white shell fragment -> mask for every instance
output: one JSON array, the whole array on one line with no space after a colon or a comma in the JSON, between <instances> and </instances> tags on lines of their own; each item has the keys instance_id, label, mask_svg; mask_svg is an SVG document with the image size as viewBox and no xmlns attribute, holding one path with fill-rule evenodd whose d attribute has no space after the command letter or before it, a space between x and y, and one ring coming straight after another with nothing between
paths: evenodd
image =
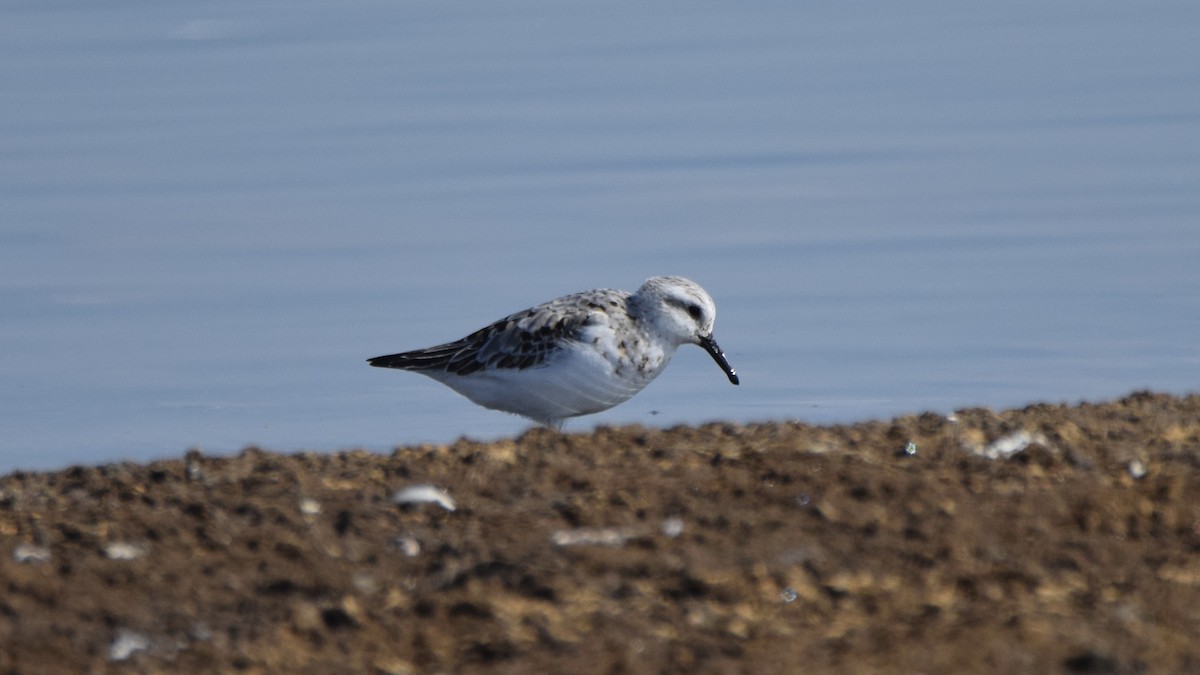
<instances>
[{"instance_id":1,"label":"white shell fragment","mask_svg":"<svg viewBox=\"0 0 1200 675\"><path fill-rule=\"evenodd\" d=\"M113 542L108 544L104 548L104 552L107 558L114 560L133 560L144 556L147 552L146 546L137 543L121 542Z\"/></svg>"},{"instance_id":2,"label":"white shell fragment","mask_svg":"<svg viewBox=\"0 0 1200 675\"><path fill-rule=\"evenodd\" d=\"M985 446L981 447L971 448L973 452L987 459L1007 459L1023 451L1031 444L1049 445L1048 440L1042 433L1031 433L1023 429L997 439Z\"/></svg>"},{"instance_id":3,"label":"white shell fragment","mask_svg":"<svg viewBox=\"0 0 1200 675\"><path fill-rule=\"evenodd\" d=\"M49 561L51 557L51 552L47 547L26 543L22 543L14 547L12 554L15 561L19 563L41 563Z\"/></svg>"},{"instance_id":4,"label":"white shell fragment","mask_svg":"<svg viewBox=\"0 0 1200 675\"><path fill-rule=\"evenodd\" d=\"M570 530L557 530L552 535L552 542L557 546L590 545L621 546L636 534L625 528L578 528Z\"/></svg>"},{"instance_id":5,"label":"white shell fragment","mask_svg":"<svg viewBox=\"0 0 1200 675\"><path fill-rule=\"evenodd\" d=\"M111 644L109 650L109 659L113 661L124 661L137 652L147 650L150 646L150 641L148 637L130 630L121 629Z\"/></svg>"},{"instance_id":6,"label":"white shell fragment","mask_svg":"<svg viewBox=\"0 0 1200 675\"><path fill-rule=\"evenodd\" d=\"M456 504L452 497L445 491L432 485L426 484L420 484L407 487L400 490L393 497L394 501L399 504L435 503L450 511L456 511Z\"/></svg>"}]
</instances>

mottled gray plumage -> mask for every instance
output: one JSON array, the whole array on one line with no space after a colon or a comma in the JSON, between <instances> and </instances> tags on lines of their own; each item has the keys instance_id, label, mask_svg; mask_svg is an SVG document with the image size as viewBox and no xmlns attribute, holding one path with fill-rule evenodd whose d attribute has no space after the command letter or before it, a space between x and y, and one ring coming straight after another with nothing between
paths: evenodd
<instances>
[{"instance_id":1,"label":"mottled gray plumage","mask_svg":"<svg viewBox=\"0 0 1200 675\"><path fill-rule=\"evenodd\" d=\"M487 368L520 370L541 364L553 353L563 348L568 341L578 341L582 327L594 324L593 311L614 311L622 306L629 294L623 291L600 289L565 296L510 315L457 341L413 351L369 359L369 365L415 371L440 370L462 376Z\"/></svg>"}]
</instances>

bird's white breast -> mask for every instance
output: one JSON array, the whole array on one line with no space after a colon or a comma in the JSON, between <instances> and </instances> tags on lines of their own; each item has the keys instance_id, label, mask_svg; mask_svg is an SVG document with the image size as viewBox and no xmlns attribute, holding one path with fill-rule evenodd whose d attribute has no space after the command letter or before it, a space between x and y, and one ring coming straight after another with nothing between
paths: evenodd
<instances>
[{"instance_id":1,"label":"bird's white breast","mask_svg":"<svg viewBox=\"0 0 1200 675\"><path fill-rule=\"evenodd\" d=\"M476 372L467 377L435 372L425 373L449 386L479 405L525 416L553 425L565 418L603 411L627 400L640 391L664 369L674 349L660 344L639 333L615 332L607 322L600 321L584 329L578 341L568 342L543 364L525 369L490 369Z\"/></svg>"}]
</instances>

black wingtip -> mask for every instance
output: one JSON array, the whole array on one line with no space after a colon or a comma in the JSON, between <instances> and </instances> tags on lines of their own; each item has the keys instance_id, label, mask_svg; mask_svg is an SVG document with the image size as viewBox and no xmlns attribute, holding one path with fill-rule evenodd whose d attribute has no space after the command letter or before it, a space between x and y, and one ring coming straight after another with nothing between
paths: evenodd
<instances>
[{"instance_id":1,"label":"black wingtip","mask_svg":"<svg viewBox=\"0 0 1200 675\"><path fill-rule=\"evenodd\" d=\"M387 355L367 359L367 363L371 366L375 367L392 368L402 367L401 366L402 359L398 358L401 355Z\"/></svg>"}]
</instances>

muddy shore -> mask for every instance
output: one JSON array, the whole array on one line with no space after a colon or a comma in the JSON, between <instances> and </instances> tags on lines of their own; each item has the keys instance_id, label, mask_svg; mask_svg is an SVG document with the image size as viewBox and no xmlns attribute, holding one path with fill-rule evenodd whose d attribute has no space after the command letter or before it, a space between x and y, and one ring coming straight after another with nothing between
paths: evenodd
<instances>
[{"instance_id":1,"label":"muddy shore","mask_svg":"<svg viewBox=\"0 0 1200 675\"><path fill-rule=\"evenodd\" d=\"M750 673L1200 673L1200 397L1140 393L1102 404L1038 405L1004 412L974 409L842 426L712 424L696 428L603 428L587 435L535 429L511 441L397 448L391 455L359 451L285 454L250 448L232 458L189 454L145 465L127 463L0 476L0 673L164 672L325 673L646 673L673 672Z\"/></svg>"}]
</instances>

